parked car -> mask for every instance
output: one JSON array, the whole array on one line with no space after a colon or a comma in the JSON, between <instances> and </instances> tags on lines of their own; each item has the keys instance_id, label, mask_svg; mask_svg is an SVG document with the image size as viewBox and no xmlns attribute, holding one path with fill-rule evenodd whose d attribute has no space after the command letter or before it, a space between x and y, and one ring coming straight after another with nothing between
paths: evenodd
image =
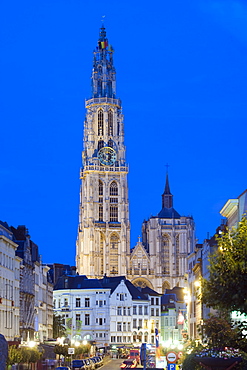
<instances>
[{"instance_id":1,"label":"parked car","mask_svg":"<svg viewBox=\"0 0 247 370\"><path fill-rule=\"evenodd\" d=\"M86 363L86 360L82 359L84 360L72 360L72 370L92 370L90 366Z\"/></svg>"},{"instance_id":2,"label":"parked car","mask_svg":"<svg viewBox=\"0 0 247 370\"><path fill-rule=\"evenodd\" d=\"M137 366L137 362L134 358L133 360L127 360L123 361L123 362L120 367L121 369L132 368L136 368Z\"/></svg>"},{"instance_id":3,"label":"parked car","mask_svg":"<svg viewBox=\"0 0 247 370\"><path fill-rule=\"evenodd\" d=\"M95 366L95 368L98 368L103 365L103 362L100 357L96 356L94 357L91 358L91 359L93 362Z\"/></svg>"}]
</instances>

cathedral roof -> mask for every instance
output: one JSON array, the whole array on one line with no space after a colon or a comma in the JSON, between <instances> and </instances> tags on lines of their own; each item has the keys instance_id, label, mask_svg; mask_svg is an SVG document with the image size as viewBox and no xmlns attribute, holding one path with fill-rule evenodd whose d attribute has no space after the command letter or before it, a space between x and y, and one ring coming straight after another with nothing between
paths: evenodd
<instances>
[{"instance_id":1,"label":"cathedral roof","mask_svg":"<svg viewBox=\"0 0 247 370\"><path fill-rule=\"evenodd\" d=\"M158 217L161 218L173 218L177 219L181 217L180 215L173 207L169 208L164 207L158 214Z\"/></svg>"}]
</instances>

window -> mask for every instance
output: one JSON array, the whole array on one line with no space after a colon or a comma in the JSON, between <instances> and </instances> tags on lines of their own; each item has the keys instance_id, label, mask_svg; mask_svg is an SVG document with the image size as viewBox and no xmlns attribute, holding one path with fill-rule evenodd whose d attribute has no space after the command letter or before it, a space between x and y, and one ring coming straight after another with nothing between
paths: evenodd
<instances>
[{"instance_id":1,"label":"window","mask_svg":"<svg viewBox=\"0 0 247 370\"><path fill-rule=\"evenodd\" d=\"M128 316L132 315L131 314L131 308L129 306L127 310L128 310Z\"/></svg>"},{"instance_id":2,"label":"window","mask_svg":"<svg viewBox=\"0 0 247 370\"><path fill-rule=\"evenodd\" d=\"M108 147L109 147L113 148L114 144L113 140L111 138L108 142Z\"/></svg>"},{"instance_id":3,"label":"window","mask_svg":"<svg viewBox=\"0 0 247 370\"><path fill-rule=\"evenodd\" d=\"M148 306L144 306L144 315L148 315Z\"/></svg>"},{"instance_id":4,"label":"window","mask_svg":"<svg viewBox=\"0 0 247 370\"><path fill-rule=\"evenodd\" d=\"M156 309L156 316L159 316L159 309Z\"/></svg>"},{"instance_id":5,"label":"window","mask_svg":"<svg viewBox=\"0 0 247 370\"><path fill-rule=\"evenodd\" d=\"M142 315L142 306L139 306L139 315Z\"/></svg>"},{"instance_id":6,"label":"window","mask_svg":"<svg viewBox=\"0 0 247 370\"><path fill-rule=\"evenodd\" d=\"M81 299L80 298L76 298L76 307L81 307Z\"/></svg>"},{"instance_id":7,"label":"window","mask_svg":"<svg viewBox=\"0 0 247 370\"><path fill-rule=\"evenodd\" d=\"M122 331L122 323L121 322L117 322L117 331Z\"/></svg>"},{"instance_id":8,"label":"window","mask_svg":"<svg viewBox=\"0 0 247 370\"><path fill-rule=\"evenodd\" d=\"M116 182L114 180L110 185L110 196L117 196L118 194L118 187Z\"/></svg>"},{"instance_id":9,"label":"window","mask_svg":"<svg viewBox=\"0 0 247 370\"><path fill-rule=\"evenodd\" d=\"M68 299L66 297L64 300L64 306L68 306Z\"/></svg>"},{"instance_id":10,"label":"window","mask_svg":"<svg viewBox=\"0 0 247 370\"><path fill-rule=\"evenodd\" d=\"M102 148L104 147L104 141L103 140L99 140L98 143L98 151Z\"/></svg>"},{"instance_id":11,"label":"window","mask_svg":"<svg viewBox=\"0 0 247 370\"><path fill-rule=\"evenodd\" d=\"M123 325L123 331L126 331L126 322L124 322Z\"/></svg>"},{"instance_id":12,"label":"window","mask_svg":"<svg viewBox=\"0 0 247 370\"><path fill-rule=\"evenodd\" d=\"M151 308L151 316L154 316L154 308Z\"/></svg>"},{"instance_id":13,"label":"window","mask_svg":"<svg viewBox=\"0 0 247 370\"><path fill-rule=\"evenodd\" d=\"M126 313L126 307L123 307L123 314L125 317Z\"/></svg>"},{"instance_id":14,"label":"window","mask_svg":"<svg viewBox=\"0 0 247 370\"><path fill-rule=\"evenodd\" d=\"M85 307L90 307L90 298L85 298Z\"/></svg>"},{"instance_id":15,"label":"window","mask_svg":"<svg viewBox=\"0 0 247 370\"><path fill-rule=\"evenodd\" d=\"M85 325L90 325L90 315L89 314L85 314Z\"/></svg>"},{"instance_id":16,"label":"window","mask_svg":"<svg viewBox=\"0 0 247 370\"><path fill-rule=\"evenodd\" d=\"M103 182L99 180L98 189L99 192L99 196L103 196Z\"/></svg>"},{"instance_id":17,"label":"window","mask_svg":"<svg viewBox=\"0 0 247 370\"><path fill-rule=\"evenodd\" d=\"M103 319L101 318L99 318L99 325L103 325Z\"/></svg>"},{"instance_id":18,"label":"window","mask_svg":"<svg viewBox=\"0 0 247 370\"><path fill-rule=\"evenodd\" d=\"M122 315L122 307L118 307L117 310L117 315Z\"/></svg>"},{"instance_id":19,"label":"window","mask_svg":"<svg viewBox=\"0 0 247 370\"><path fill-rule=\"evenodd\" d=\"M142 327L142 319L139 319L139 325L138 323L139 329L139 331Z\"/></svg>"},{"instance_id":20,"label":"window","mask_svg":"<svg viewBox=\"0 0 247 370\"><path fill-rule=\"evenodd\" d=\"M99 136L103 136L104 135L103 124L103 110L99 110L98 113L98 134Z\"/></svg>"},{"instance_id":21,"label":"window","mask_svg":"<svg viewBox=\"0 0 247 370\"><path fill-rule=\"evenodd\" d=\"M98 305L98 300L96 300L96 305Z\"/></svg>"},{"instance_id":22,"label":"window","mask_svg":"<svg viewBox=\"0 0 247 370\"><path fill-rule=\"evenodd\" d=\"M80 321L81 317L80 318L80 314L76 314L76 321Z\"/></svg>"},{"instance_id":23,"label":"window","mask_svg":"<svg viewBox=\"0 0 247 370\"><path fill-rule=\"evenodd\" d=\"M133 319L133 328L137 328L137 319Z\"/></svg>"},{"instance_id":24,"label":"window","mask_svg":"<svg viewBox=\"0 0 247 370\"><path fill-rule=\"evenodd\" d=\"M116 342L116 337L115 336L111 336L111 342L114 343Z\"/></svg>"},{"instance_id":25,"label":"window","mask_svg":"<svg viewBox=\"0 0 247 370\"><path fill-rule=\"evenodd\" d=\"M129 322L127 323L128 329L126 330L131 331L131 323Z\"/></svg>"},{"instance_id":26,"label":"window","mask_svg":"<svg viewBox=\"0 0 247 370\"><path fill-rule=\"evenodd\" d=\"M120 301L124 301L124 294L120 294Z\"/></svg>"},{"instance_id":27,"label":"window","mask_svg":"<svg viewBox=\"0 0 247 370\"><path fill-rule=\"evenodd\" d=\"M156 305L159 305L159 298L156 298Z\"/></svg>"},{"instance_id":28,"label":"window","mask_svg":"<svg viewBox=\"0 0 247 370\"><path fill-rule=\"evenodd\" d=\"M103 305L103 301L101 299L99 302L99 307L102 307Z\"/></svg>"},{"instance_id":29,"label":"window","mask_svg":"<svg viewBox=\"0 0 247 370\"><path fill-rule=\"evenodd\" d=\"M154 305L154 298L151 298L151 305Z\"/></svg>"},{"instance_id":30,"label":"window","mask_svg":"<svg viewBox=\"0 0 247 370\"><path fill-rule=\"evenodd\" d=\"M110 222L118 222L118 207L114 205L115 206L111 205L110 206Z\"/></svg>"},{"instance_id":31,"label":"window","mask_svg":"<svg viewBox=\"0 0 247 370\"><path fill-rule=\"evenodd\" d=\"M137 306L133 306L133 315L136 315L137 313Z\"/></svg>"},{"instance_id":32,"label":"window","mask_svg":"<svg viewBox=\"0 0 247 370\"><path fill-rule=\"evenodd\" d=\"M117 336L117 343L121 343L122 342L121 337L122 336Z\"/></svg>"},{"instance_id":33,"label":"window","mask_svg":"<svg viewBox=\"0 0 247 370\"><path fill-rule=\"evenodd\" d=\"M108 113L108 136L113 136L113 114L112 110L109 110Z\"/></svg>"},{"instance_id":34,"label":"window","mask_svg":"<svg viewBox=\"0 0 247 370\"><path fill-rule=\"evenodd\" d=\"M102 222L103 222L103 205L101 204L99 204L99 221ZM102 198L101 198L102 200L104 199Z\"/></svg>"}]
</instances>

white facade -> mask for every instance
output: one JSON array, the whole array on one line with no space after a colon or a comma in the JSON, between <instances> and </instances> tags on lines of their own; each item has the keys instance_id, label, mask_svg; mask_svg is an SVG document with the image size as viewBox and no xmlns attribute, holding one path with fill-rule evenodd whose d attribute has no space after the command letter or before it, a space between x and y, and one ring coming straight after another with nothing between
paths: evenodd
<instances>
[{"instance_id":1,"label":"white facade","mask_svg":"<svg viewBox=\"0 0 247 370\"><path fill-rule=\"evenodd\" d=\"M120 277L114 289L110 288L111 282L108 288L103 280L98 280L102 287L74 289L54 289L53 295L54 299L54 312L62 317L67 330L67 335L70 340L77 340L81 341L85 340L93 342L97 348L105 348L112 345L121 346L139 345L143 342L155 344L155 328L160 329L160 296L151 297L144 294L123 278ZM95 282L95 279L88 279L88 285L90 285L90 280Z\"/></svg>"},{"instance_id":2,"label":"white facade","mask_svg":"<svg viewBox=\"0 0 247 370\"><path fill-rule=\"evenodd\" d=\"M95 341L97 347L105 347L109 345L110 331L110 289L98 288L80 289L71 289L53 290L54 312L63 318L63 322L66 328L68 336L70 340L79 341L87 340L88 341Z\"/></svg>"},{"instance_id":3,"label":"white facade","mask_svg":"<svg viewBox=\"0 0 247 370\"><path fill-rule=\"evenodd\" d=\"M52 284L47 281L47 273L50 267L44 266L40 263L36 262L34 266L35 295L34 316L34 331L35 329L34 337L36 341L43 342L48 339L53 337L53 288Z\"/></svg>"},{"instance_id":4,"label":"white facade","mask_svg":"<svg viewBox=\"0 0 247 370\"><path fill-rule=\"evenodd\" d=\"M19 325L20 319L20 305L19 290L20 268L21 259L14 254L18 246L12 240L12 233L0 223L0 326L1 332L5 337L7 341L10 341L20 337Z\"/></svg>"}]
</instances>

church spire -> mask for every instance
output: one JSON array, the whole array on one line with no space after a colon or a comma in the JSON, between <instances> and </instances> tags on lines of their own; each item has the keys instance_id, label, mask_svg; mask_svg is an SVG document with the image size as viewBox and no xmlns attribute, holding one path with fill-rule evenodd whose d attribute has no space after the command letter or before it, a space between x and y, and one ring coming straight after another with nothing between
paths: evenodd
<instances>
[{"instance_id":1,"label":"church spire","mask_svg":"<svg viewBox=\"0 0 247 370\"><path fill-rule=\"evenodd\" d=\"M92 76L92 98L99 98L103 97L114 98L116 97L116 74L115 69L113 65L113 48L108 44L108 40L106 36L106 30L103 24L100 30L99 37L96 49L94 52L93 67Z\"/></svg>"},{"instance_id":2,"label":"church spire","mask_svg":"<svg viewBox=\"0 0 247 370\"><path fill-rule=\"evenodd\" d=\"M162 195L162 209L165 208L172 208L173 206L173 196L170 191L169 181L168 176L168 172L166 175L166 181L164 193Z\"/></svg>"}]
</instances>

